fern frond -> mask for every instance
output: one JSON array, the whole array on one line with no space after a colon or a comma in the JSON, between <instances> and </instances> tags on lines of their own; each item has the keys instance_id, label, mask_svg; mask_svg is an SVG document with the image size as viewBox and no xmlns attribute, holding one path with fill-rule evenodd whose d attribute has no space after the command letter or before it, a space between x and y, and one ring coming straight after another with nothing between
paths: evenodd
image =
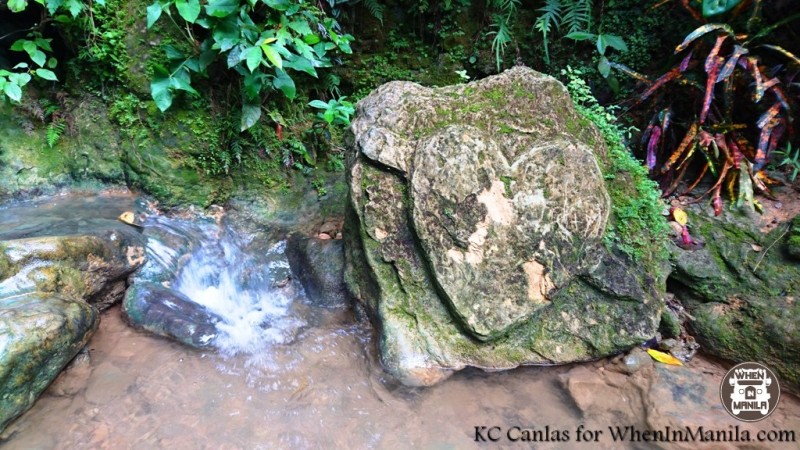
<instances>
[{"instance_id":1,"label":"fern frond","mask_svg":"<svg viewBox=\"0 0 800 450\"><path fill-rule=\"evenodd\" d=\"M592 23L592 14L593 0L565 0L563 6L562 26L566 28L567 33L577 32L581 31L590 32Z\"/></svg>"},{"instance_id":2,"label":"fern frond","mask_svg":"<svg viewBox=\"0 0 800 450\"><path fill-rule=\"evenodd\" d=\"M51 122L48 126L46 132L46 141L49 148L53 148L57 143L59 139L64 132L66 128L66 123L60 120L56 120Z\"/></svg>"},{"instance_id":3,"label":"fern frond","mask_svg":"<svg viewBox=\"0 0 800 450\"><path fill-rule=\"evenodd\" d=\"M385 8L385 5L381 4L379 0L364 0L364 5L373 17L377 19L383 25L383 16Z\"/></svg>"},{"instance_id":4,"label":"fern frond","mask_svg":"<svg viewBox=\"0 0 800 450\"><path fill-rule=\"evenodd\" d=\"M549 44L548 37L553 27L559 29L562 17L561 16L562 9L561 0L547 0L545 5L537 10L543 14L538 17L534 24L534 28L542 34L545 54L545 60L546 64L550 65L549 50Z\"/></svg>"},{"instance_id":5,"label":"fern frond","mask_svg":"<svg viewBox=\"0 0 800 450\"><path fill-rule=\"evenodd\" d=\"M507 45L512 41L511 33L506 19L499 15L495 15L493 26L497 29L493 31L494 37L491 47L495 54L496 63L498 72L499 72Z\"/></svg>"}]
</instances>

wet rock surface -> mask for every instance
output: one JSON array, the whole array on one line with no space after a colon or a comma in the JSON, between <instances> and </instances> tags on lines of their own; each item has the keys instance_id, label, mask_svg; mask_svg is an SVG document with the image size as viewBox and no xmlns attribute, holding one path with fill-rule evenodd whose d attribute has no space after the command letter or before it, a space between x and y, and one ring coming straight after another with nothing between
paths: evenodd
<instances>
[{"instance_id":1,"label":"wet rock surface","mask_svg":"<svg viewBox=\"0 0 800 450\"><path fill-rule=\"evenodd\" d=\"M787 386L795 391L800 390L800 290L800 262L791 258L792 232L800 219L779 224L766 234L758 228L757 221L736 211L727 211L723 216L715 217L702 208L691 208L690 213L691 232L705 243L704 247L692 250L674 249L675 270L671 276L674 288L692 319L687 322L688 329L697 339L703 350L715 356L736 362L761 361L776 371Z\"/></svg>"},{"instance_id":2,"label":"wet rock surface","mask_svg":"<svg viewBox=\"0 0 800 450\"><path fill-rule=\"evenodd\" d=\"M382 360L388 371L409 385L430 385L467 366L504 370L523 364L550 364L586 360L619 352L654 336L663 304L664 277L606 248L601 241L608 221L613 219L611 203L599 162L607 161L606 149L596 129L578 116L564 87L554 79L519 66L500 75L465 85L433 89L406 82L388 82L359 103L348 160L348 179L351 191L344 229L346 260L345 276L349 290L379 326Z\"/></svg>"},{"instance_id":3,"label":"wet rock surface","mask_svg":"<svg viewBox=\"0 0 800 450\"><path fill-rule=\"evenodd\" d=\"M311 302L315 305L329 307L343 307L347 306L349 299L344 281L344 252L342 240L311 238L294 235L289 240L287 244L287 256L293 273L301 283Z\"/></svg>"},{"instance_id":4,"label":"wet rock surface","mask_svg":"<svg viewBox=\"0 0 800 450\"><path fill-rule=\"evenodd\" d=\"M98 312L120 300L127 286L126 277L144 263L143 246L138 232L116 220L117 209L133 205L132 197L110 197L74 203L57 197L5 206L0 215L0 404L0 429L32 405L38 396L90 339L98 325ZM79 218L82 214L92 219L85 221Z\"/></svg>"}]
</instances>

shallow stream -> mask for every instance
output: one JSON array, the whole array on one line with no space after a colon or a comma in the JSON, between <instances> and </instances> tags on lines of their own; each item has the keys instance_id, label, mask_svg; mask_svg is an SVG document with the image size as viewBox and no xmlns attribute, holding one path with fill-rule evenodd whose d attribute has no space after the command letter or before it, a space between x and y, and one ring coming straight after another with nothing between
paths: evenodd
<instances>
[{"instance_id":1,"label":"shallow stream","mask_svg":"<svg viewBox=\"0 0 800 450\"><path fill-rule=\"evenodd\" d=\"M272 298L254 292L243 298L251 303L275 307L255 320L269 323L258 345L228 347L222 351L199 351L133 329L124 323L118 306L106 311L87 349L47 390L33 407L5 431L0 446L10 449L142 448L196 449L205 448L426 448L439 449L486 448L475 440L475 426L513 427L568 430L571 442L530 443L501 441L499 447L552 448L651 448L646 444L620 444L606 439L592 445L575 442L575 429L580 425L601 429L632 419L614 416L617 405L628 400L613 389L595 392L597 404L608 403L609 414L584 415L563 385L563 376L577 366L524 368L496 374L467 369L435 387L418 390L399 386L384 374L377 359L375 340L369 325L357 322L348 306L320 307L307 298L298 286ZM116 197L112 198L55 199L48 203L0 209L0 239L47 233L75 233L89 226L121 226L111 221L121 212L132 207L133 197ZM800 430L800 401L786 394L778 411L763 422L765 427ZM192 267L182 280L186 293L213 305L217 288L195 289L203 283L190 281L189 275L203 278L205 267ZM696 357L696 373L717 386L725 370L716 364ZM589 370L603 372L608 362L584 363ZM279 251L281 240L257 248ZM781 447L771 444L763 448L799 448L797 443ZM48 220L59 219L60 226L45 225ZM223 284L233 281L214 275ZM244 340L252 345L252 334Z\"/></svg>"}]
</instances>

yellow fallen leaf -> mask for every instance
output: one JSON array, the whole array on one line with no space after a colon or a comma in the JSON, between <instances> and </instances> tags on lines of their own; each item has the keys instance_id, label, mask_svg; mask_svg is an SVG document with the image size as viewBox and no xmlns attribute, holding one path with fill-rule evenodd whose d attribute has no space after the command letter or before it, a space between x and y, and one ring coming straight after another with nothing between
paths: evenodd
<instances>
[{"instance_id":1,"label":"yellow fallen leaf","mask_svg":"<svg viewBox=\"0 0 800 450\"><path fill-rule=\"evenodd\" d=\"M137 224L135 220L135 216L133 212L129 211L126 211L121 214L118 218L118 220L122 221L122 222L136 227L140 227L141 229L141 225Z\"/></svg>"},{"instance_id":2,"label":"yellow fallen leaf","mask_svg":"<svg viewBox=\"0 0 800 450\"><path fill-rule=\"evenodd\" d=\"M652 349L647 349L647 353L654 359L657 361L665 364L682 366L684 364L680 360L667 353L662 352Z\"/></svg>"},{"instance_id":3,"label":"yellow fallen leaf","mask_svg":"<svg viewBox=\"0 0 800 450\"><path fill-rule=\"evenodd\" d=\"M687 214L686 213L683 209L679 208L675 208L672 213L675 220L677 222L682 226L685 226L688 220Z\"/></svg>"}]
</instances>

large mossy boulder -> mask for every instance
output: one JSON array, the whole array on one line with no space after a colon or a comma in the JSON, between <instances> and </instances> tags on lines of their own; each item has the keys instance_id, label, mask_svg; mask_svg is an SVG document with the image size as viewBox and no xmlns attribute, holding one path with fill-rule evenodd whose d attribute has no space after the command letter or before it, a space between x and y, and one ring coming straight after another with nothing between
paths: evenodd
<instances>
[{"instance_id":1,"label":"large mossy boulder","mask_svg":"<svg viewBox=\"0 0 800 450\"><path fill-rule=\"evenodd\" d=\"M760 231L757 220L735 211L729 211L719 217L714 217L707 209L693 208L690 212L691 233L705 245L691 250L675 248L673 257L675 268L670 278L673 286L693 319L688 322L689 327L704 350L712 355L736 362L759 361L775 370L781 381L795 390L800 390L800 262L794 256L794 240L800 232L800 216L791 222L779 224L768 233Z\"/></svg>"},{"instance_id":2,"label":"large mossy boulder","mask_svg":"<svg viewBox=\"0 0 800 450\"><path fill-rule=\"evenodd\" d=\"M358 104L347 162L350 196L345 225L346 282L351 293L363 305L379 327L381 356L386 369L407 385L430 385L469 365L497 371L525 364L561 364L615 354L654 336L663 304L664 276L650 264L637 264L604 236L610 221L616 220L607 182L626 183L625 179L607 180L602 169L611 165L603 139L597 130L577 113L562 83L527 68L517 67L497 76L465 85L431 89L407 82L394 82L381 86Z\"/></svg>"}]
</instances>

